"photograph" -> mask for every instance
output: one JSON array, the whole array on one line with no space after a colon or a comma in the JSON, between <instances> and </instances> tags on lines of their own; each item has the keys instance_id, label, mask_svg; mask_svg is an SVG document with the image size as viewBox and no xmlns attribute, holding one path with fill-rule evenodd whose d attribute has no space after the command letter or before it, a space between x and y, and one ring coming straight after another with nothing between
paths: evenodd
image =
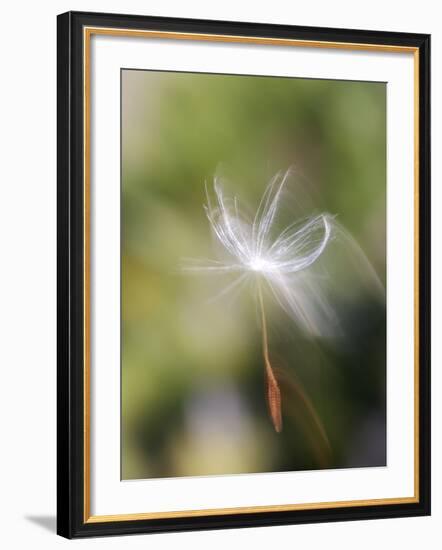
<instances>
[{"instance_id":1,"label":"photograph","mask_svg":"<svg viewBox=\"0 0 442 550\"><path fill-rule=\"evenodd\" d=\"M430 511L430 276L429 35L403 32L299 26L121 14L67 12L58 16L57 38L58 240L57 533L66 538L280 525L429 515Z\"/></svg>"},{"instance_id":2,"label":"photograph","mask_svg":"<svg viewBox=\"0 0 442 550\"><path fill-rule=\"evenodd\" d=\"M121 476L123 480L387 466L386 433L386 82L377 82L121 69Z\"/></svg>"},{"instance_id":3,"label":"photograph","mask_svg":"<svg viewBox=\"0 0 442 550\"><path fill-rule=\"evenodd\" d=\"M79 545L79 550L115 549L268 550L275 547L319 550L432 550L442 538L442 486L438 466L442 461L442 402L437 393L442 384L442 289L441 215L442 193L442 109L442 28L437 4L426 0L404 9L383 0L371 0L366 6L347 0L306 2L205 2L194 0L24 2L5 2L1 39L4 82L1 87L2 181L2 369L1 538L4 549L57 550Z\"/></svg>"}]
</instances>

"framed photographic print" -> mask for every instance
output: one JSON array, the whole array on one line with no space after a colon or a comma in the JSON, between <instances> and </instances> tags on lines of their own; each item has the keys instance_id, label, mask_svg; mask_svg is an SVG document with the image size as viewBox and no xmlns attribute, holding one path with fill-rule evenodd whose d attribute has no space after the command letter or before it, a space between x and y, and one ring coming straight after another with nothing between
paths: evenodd
<instances>
[{"instance_id":1,"label":"framed photographic print","mask_svg":"<svg viewBox=\"0 0 442 550\"><path fill-rule=\"evenodd\" d=\"M430 513L430 162L429 94L430 39L429 35L71 12L58 16L58 533L67 538L122 534L425 515Z\"/></svg>"}]
</instances>

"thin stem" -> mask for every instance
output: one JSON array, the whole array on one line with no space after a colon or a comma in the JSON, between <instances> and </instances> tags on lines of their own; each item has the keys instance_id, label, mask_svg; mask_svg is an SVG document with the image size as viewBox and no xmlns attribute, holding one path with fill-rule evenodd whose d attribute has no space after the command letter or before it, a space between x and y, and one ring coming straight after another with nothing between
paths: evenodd
<instances>
[{"instance_id":1,"label":"thin stem","mask_svg":"<svg viewBox=\"0 0 442 550\"><path fill-rule=\"evenodd\" d=\"M303 406L297 409L296 401L288 403L289 411L295 415L298 419L313 447L317 459L321 466L325 467L330 463L332 450L326 432L319 415L314 406L313 403L293 372L289 377L287 372L281 375L281 382L282 386L295 393L298 399L298 406ZM301 415L303 408L310 421L306 425ZM314 429L312 430L312 424Z\"/></svg>"},{"instance_id":2,"label":"thin stem","mask_svg":"<svg viewBox=\"0 0 442 550\"><path fill-rule=\"evenodd\" d=\"M267 382L267 396L269 409L272 422L275 429L279 433L282 429L281 400L281 395L278 383L275 376L270 360L268 346L268 338L264 304L261 286L258 282L258 294L261 313L262 343L263 356L266 370Z\"/></svg>"}]
</instances>

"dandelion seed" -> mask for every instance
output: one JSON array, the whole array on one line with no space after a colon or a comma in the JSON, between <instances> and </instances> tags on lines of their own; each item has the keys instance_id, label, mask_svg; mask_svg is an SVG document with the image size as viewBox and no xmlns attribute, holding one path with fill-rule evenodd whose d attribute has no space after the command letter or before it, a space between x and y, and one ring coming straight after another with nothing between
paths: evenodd
<instances>
[{"instance_id":1,"label":"dandelion seed","mask_svg":"<svg viewBox=\"0 0 442 550\"><path fill-rule=\"evenodd\" d=\"M319 330L315 310L319 306L313 292L310 297L305 295L296 277L309 268L322 254L333 235L333 217L326 213L322 213L303 220L291 223L275 236L275 227L285 184L290 174L290 169L283 174L279 173L272 178L263 196L252 221L240 207L237 198L225 198L219 178L215 178L214 187L215 203L211 198L206 187L207 203L204 208L214 234L226 253L224 260L211 260L204 262L194 262L183 267L184 271L222 274L231 273L237 274L237 278L220 293L223 295L247 280L253 280L256 284L256 293L261 314L261 325L263 344L263 355L266 372L267 386L267 398L271 419L277 433L282 430L281 393L269 356L267 330L263 296L263 285L269 289L277 302L298 325L308 332L316 334Z\"/></svg>"},{"instance_id":2,"label":"dandelion seed","mask_svg":"<svg viewBox=\"0 0 442 550\"><path fill-rule=\"evenodd\" d=\"M343 335L336 311L329 298L330 290L333 286L334 304L338 293L346 290L324 271L320 276L314 268L332 242L340 244L334 251L333 266L339 265L341 275L351 272L352 284L362 284L381 300L385 299L384 288L368 259L353 237L328 212L319 213L281 225L280 221L281 211L286 204L285 189L291 174L290 170L276 174L267 186L253 218L248 215L248 210L242 209L236 197L231 198L225 197L219 177L214 179L214 198L206 187L207 203L204 208L212 230L223 251L222 258L207 260L189 260L181 267L184 272L235 276L219 293L214 299L239 291L248 282L253 284L257 306L259 310L262 338L262 349L267 385L267 399L270 417L276 432L282 431L281 393L277 377L270 359L264 298L265 290L304 333L310 336L334 337ZM319 424L316 412L312 417L315 424ZM302 388L298 388L298 393L302 395Z\"/></svg>"}]
</instances>

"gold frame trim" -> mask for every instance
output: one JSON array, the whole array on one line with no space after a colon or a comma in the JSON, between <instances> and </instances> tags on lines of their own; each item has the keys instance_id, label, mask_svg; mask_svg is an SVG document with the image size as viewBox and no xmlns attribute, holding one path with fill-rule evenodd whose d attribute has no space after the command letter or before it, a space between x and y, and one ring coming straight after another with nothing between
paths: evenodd
<instances>
[{"instance_id":1,"label":"gold frame trim","mask_svg":"<svg viewBox=\"0 0 442 550\"><path fill-rule=\"evenodd\" d=\"M419 217L419 49L415 47L387 45L254 37L241 36L109 28L101 27L84 27L83 31L84 103L84 210L84 428L84 524L155 519L195 517L236 514L358 507L382 505L407 504L419 502L419 241L418 237ZM97 516L91 515L90 496L91 492L90 473L90 271L90 100L90 41L93 34L102 35L165 39L236 43L333 49L344 49L398 53L412 53L414 64L414 495L409 497L276 505L143 513L135 513Z\"/></svg>"}]
</instances>

